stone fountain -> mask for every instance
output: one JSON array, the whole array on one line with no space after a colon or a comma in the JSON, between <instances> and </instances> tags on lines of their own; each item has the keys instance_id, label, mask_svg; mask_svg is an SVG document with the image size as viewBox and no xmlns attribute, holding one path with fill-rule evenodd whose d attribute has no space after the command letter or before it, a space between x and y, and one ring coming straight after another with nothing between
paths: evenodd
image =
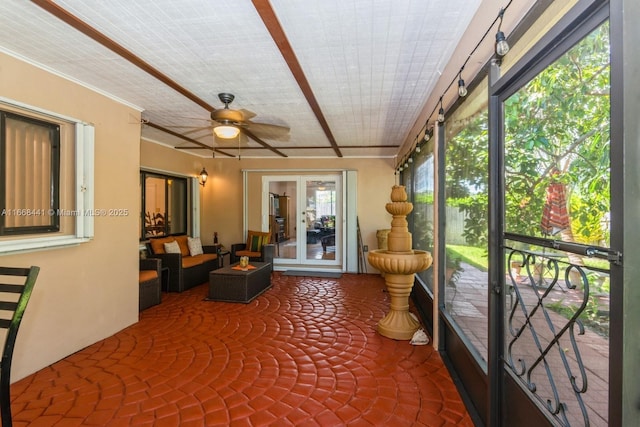
<instances>
[{"instance_id":1,"label":"stone fountain","mask_svg":"<svg viewBox=\"0 0 640 427\"><path fill-rule=\"evenodd\" d=\"M409 311L409 297L414 283L415 273L425 270L432 264L432 258L429 252L411 249L412 245L412 235L408 230L406 217L413 209L412 203L407 202L407 195L404 186L395 185L392 189L391 196L391 203L386 203L386 209L393 217L387 240L387 249L370 251L368 257L369 263L375 268L383 273L387 289L390 296L390 310L384 318L379 321L377 330L383 336L398 340L410 340L421 325L416 318Z\"/></svg>"}]
</instances>

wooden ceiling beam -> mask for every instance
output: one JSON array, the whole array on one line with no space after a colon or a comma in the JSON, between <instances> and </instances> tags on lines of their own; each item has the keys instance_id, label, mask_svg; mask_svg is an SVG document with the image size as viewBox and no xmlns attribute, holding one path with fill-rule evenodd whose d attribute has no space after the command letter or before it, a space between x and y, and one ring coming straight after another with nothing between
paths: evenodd
<instances>
[{"instance_id":1,"label":"wooden ceiling beam","mask_svg":"<svg viewBox=\"0 0 640 427\"><path fill-rule=\"evenodd\" d=\"M50 0L30 0L35 4L55 16L69 25L120 56L173 89L182 95L211 112L216 109L205 101L183 87L169 77L152 66L133 53L106 36L55 3Z\"/></svg>"},{"instance_id":2,"label":"wooden ceiling beam","mask_svg":"<svg viewBox=\"0 0 640 427\"><path fill-rule=\"evenodd\" d=\"M297 82L311 108L335 152L338 157L343 157L336 141L317 101L309 83L303 71L280 23L269 1L267 0L252 0L253 5L263 21L272 38L278 47L289 68Z\"/></svg>"}]
</instances>

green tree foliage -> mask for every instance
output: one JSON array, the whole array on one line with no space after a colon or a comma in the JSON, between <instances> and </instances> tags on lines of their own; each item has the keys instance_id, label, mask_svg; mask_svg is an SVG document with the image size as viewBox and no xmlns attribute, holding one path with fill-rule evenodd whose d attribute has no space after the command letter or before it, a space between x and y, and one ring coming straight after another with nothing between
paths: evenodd
<instances>
[{"instance_id":1,"label":"green tree foliage","mask_svg":"<svg viewBox=\"0 0 640 427\"><path fill-rule=\"evenodd\" d=\"M609 145L609 60L608 25L603 25L561 57L505 102L505 150L507 227L509 231L532 235L541 235L540 221L548 186L552 180L564 182L570 200L576 200L568 208L575 227L573 233L589 241L594 229L601 229L600 223L609 210ZM552 172L557 169L561 174L554 177Z\"/></svg>"},{"instance_id":2,"label":"green tree foliage","mask_svg":"<svg viewBox=\"0 0 640 427\"><path fill-rule=\"evenodd\" d=\"M602 226L609 211L610 166L609 155L609 44L608 24L604 24L562 56L504 102L505 138L505 219L508 231L529 235L541 235L540 223L548 185L554 179L566 184L572 230L577 241L605 243L609 236ZM465 212L465 236L469 244L481 246L487 243L488 177L488 154L487 117L485 112L472 120L453 138L448 141L446 152L446 197L448 206L457 206ZM552 177L552 171L557 169L561 174Z\"/></svg>"}]
</instances>

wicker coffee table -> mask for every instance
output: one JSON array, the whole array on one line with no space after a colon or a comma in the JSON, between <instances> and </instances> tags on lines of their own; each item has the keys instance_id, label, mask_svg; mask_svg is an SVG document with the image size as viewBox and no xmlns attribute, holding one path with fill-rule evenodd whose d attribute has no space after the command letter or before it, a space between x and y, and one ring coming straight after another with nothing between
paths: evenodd
<instances>
[{"instance_id":1,"label":"wicker coffee table","mask_svg":"<svg viewBox=\"0 0 640 427\"><path fill-rule=\"evenodd\" d=\"M270 263L256 262L251 262L250 265L256 267L245 271L232 268L238 266L238 263L225 267L214 270L209 273L209 287L208 300L219 301L248 303L271 287L271 267Z\"/></svg>"}]
</instances>

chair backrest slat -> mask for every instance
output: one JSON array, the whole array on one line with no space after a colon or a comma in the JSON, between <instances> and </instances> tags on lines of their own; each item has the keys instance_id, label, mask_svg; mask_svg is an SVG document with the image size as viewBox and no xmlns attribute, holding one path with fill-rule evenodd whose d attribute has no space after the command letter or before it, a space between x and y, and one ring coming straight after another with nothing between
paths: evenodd
<instances>
[{"instance_id":1,"label":"chair backrest slat","mask_svg":"<svg viewBox=\"0 0 640 427\"><path fill-rule=\"evenodd\" d=\"M24 288L24 285L9 284L1 283L0 284L0 292L11 293L22 293Z\"/></svg>"},{"instance_id":2,"label":"chair backrest slat","mask_svg":"<svg viewBox=\"0 0 640 427\"><path fill-rule=\"evenodd\" d=\"M31 270L30 268L26 268L4 267L0 267L0 275L11 276L21 276L25 277L28 276Z\"/></svg>"},{"instance_id":3,"label":"chair backrest slat","mask_svg":"<svg viewBox=\"0 0 640 427\"><path fill-rule=\"evenodd\" d=\"M17 302L4 301L0 301L0 310L13 311L15 311L17 308Z\"/></svg>"}]
</instances>

